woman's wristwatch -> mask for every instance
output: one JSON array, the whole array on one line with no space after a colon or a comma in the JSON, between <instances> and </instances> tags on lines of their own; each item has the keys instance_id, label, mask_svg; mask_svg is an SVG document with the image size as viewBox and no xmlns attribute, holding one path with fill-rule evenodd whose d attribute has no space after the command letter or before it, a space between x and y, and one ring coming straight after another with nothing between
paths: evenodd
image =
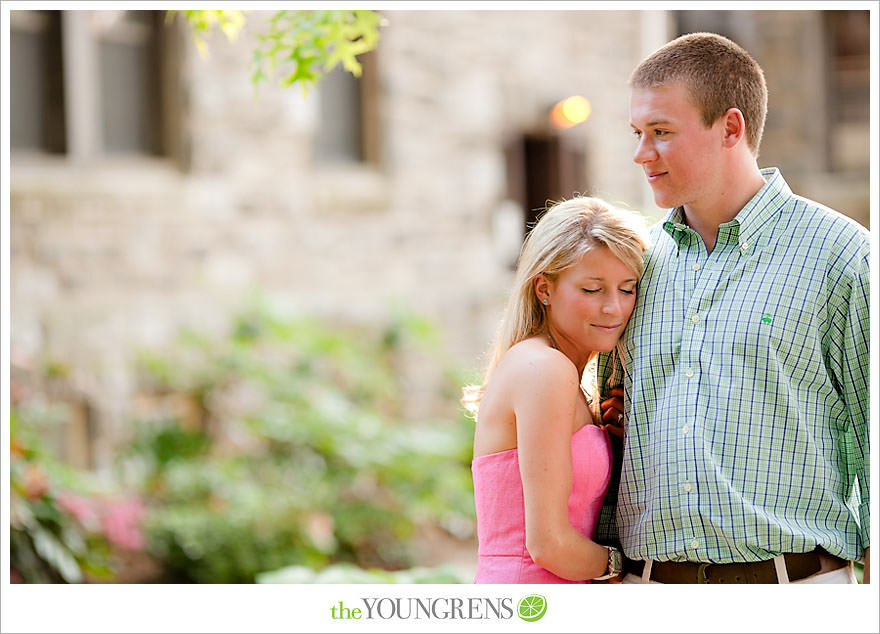
<instances>
[{"instance_id":1,"label":"woman's wristwatch","mask_svg":"<svg viewBox=\"0 0 880 634\"><path fill-rule=\"evenodd\" d=\"M608 557L606 573L601 576L592 579L596 581L601 581L610 579L619 576L623 570L623 555L619 549L609 546L604 546L608 551Z\"/></svg>"}]
</instances>

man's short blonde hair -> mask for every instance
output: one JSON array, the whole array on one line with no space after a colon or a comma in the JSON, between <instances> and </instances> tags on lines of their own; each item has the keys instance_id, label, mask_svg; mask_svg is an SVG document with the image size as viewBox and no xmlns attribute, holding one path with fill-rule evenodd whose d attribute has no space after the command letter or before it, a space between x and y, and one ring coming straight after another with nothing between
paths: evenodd
<instances>
[{"instance_id":1,"label":"man's short blonde hair","mask_svg":"<svg viewBox=\"0 0 880 634\"><path fill-rule=\"evenodd\" d=\"M663 46L642 61L630 77L631 88L649 88L680 82L687 88L692 102L700 111L706 126L712 126L729 108L737 108L742 112L746 128L747 144L757 158L767 111L767 89L763 71L755 60L739 45L721 35L700 32L681 36Z\"/></svg>"}]
</instances>

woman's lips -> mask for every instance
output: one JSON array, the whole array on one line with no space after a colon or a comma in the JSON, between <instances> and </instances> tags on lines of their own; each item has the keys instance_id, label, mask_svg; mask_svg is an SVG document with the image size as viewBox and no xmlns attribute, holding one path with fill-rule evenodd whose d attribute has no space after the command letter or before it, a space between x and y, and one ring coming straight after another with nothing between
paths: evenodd
<instances>
[{"instance_id":1,"label":"woman's lips","mask_svg":"<svg viewBox=\"0 0 880 634\"><path fill-rule=\"evenodd\" d=\"M604 331L611 332L620 328L620 324L610 326L606 326L595 324L591 324L596 328Z\"/></svg>"}]
</instances>

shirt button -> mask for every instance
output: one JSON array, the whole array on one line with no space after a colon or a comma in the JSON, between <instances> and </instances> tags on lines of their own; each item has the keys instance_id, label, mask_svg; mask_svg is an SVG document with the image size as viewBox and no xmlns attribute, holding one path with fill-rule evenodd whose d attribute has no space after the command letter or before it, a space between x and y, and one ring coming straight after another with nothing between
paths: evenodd
<instances>
[{"instance_id":1,"label":"shirt button","mask_svg":"<svg viewBox=\"0 0 880 634\"><path fill-rule=\"evenodd\" d=\"M683 426L682 428L682 432L685 436L686 435L689 433L689 426Z\"/></svg>"},{"instance_id":2,"label":"shirt button","mask_svg":"<svg viewBox=\"0 0 880 634\"><path fill-rule=\"evenodd\" d=\"M690 378L694 376L694 371L690 368L688 368L685 372L685 376L688 378Z\"/></svg>"},{"instance_id":3,"label":"shirt button","mask_svg":"<svg viewBox=\"0 0 880 634\"><path fill-rule=\"evenodd\" d=\"M740 246L743 251L747 251L749 247L748 243L746 242L742 242Z\"/></svg>"},{"instance_id":4,"label":"shirt button","mask_svg":"<svg viewBox=\"0 0 880 634\"><path fill-rule=\"evenodd\" d=\"M700 268L700 264L698 263L696 263L692 265L693 272L694 271L698 271Z\"/></svg>"},{"instance_id":5,"label":"shirt button","mask_svg":"<svg viewBox=\"0 0 880 634\"><path fill-rule=\"evenodd\" d=\"M686 483L685 483L683 487L685 492L690 492L692 488L691 484L688 482Z\"/></svg>"},{"instance_id":6,"label":"shirt button","mask_svg":"<svg viewBox=\"0 0 880 634\"><path fill-rule=\"evenodd\" d=\"M699 544L699 543L695 538L690 544L691 547L695 549L698 548Z\"/></svg>"},{"instance_id":7,"label":"shirt button","mask_svg":"<svg viewBox=\"0 0 880 634\"><path fill-rule=\"evenodd\" d=\"M695 324L699 322L700 320L700 318L698 314L696 314L692 316L691 321Z\"/></svg>"}]
</instances>

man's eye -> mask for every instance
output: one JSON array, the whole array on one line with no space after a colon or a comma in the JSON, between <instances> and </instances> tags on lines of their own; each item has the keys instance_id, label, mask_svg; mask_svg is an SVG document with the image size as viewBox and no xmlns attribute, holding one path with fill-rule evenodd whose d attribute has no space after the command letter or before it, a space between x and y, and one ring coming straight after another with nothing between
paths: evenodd
<instances>
[{"instance_id":1,"label":"man's eye","mask_svg":"<svg viewBox=\"0 0 880 634\"><path fill-rule=\"evenodd\" d=\"M640 132L642 131L635 130L631 131L635 138L640 138L642 133Z\"/></svg>"},{"instance_id":2,"label":"man's eye","mask_svg":"<svg viewBox=\"0 0 880 634\"><path fill-rule=\"evenodd\" d=\"M669 131L663 130L655 130L654 132L655 136L664 136L669 134Z\"/></svg>"},{"instance_id":3,"label":"man's eye","mask_svg":"<svg viewBox=\"0 0 880 634\"><path fill-rule=\"evenodd\" d=\"M587 293L595 293L599 292L599 289L589 289L583 288L582 290Z\"/></svg>"}]
</instances>

